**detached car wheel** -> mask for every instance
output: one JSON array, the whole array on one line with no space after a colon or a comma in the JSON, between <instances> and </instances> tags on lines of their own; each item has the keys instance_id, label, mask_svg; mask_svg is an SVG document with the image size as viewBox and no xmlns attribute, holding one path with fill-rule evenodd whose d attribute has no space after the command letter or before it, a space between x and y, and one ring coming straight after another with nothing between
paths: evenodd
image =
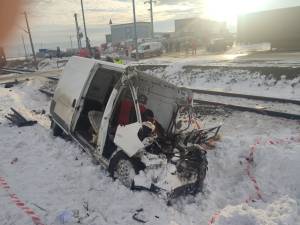
<instances>
[{"instance_id":1,"label":"detached car wheel","mask_svg":"<svg viewBox=\"0 0 300 225\"><path fill-rule=\"evenodd\" d=\"M51 127L53 132L53 136L57 137L58 136L62 135L63 134L63 130L53 121L51 123Z\"/></svg>"},{"instance_id":2,"label":"detached car wheel","mask_svg":"<svg viewBox=\"0 0 300 225\"><path fill-rule=\"evenodd\" d=\"M125 153L121 152L120 152L116 154L111 161L109 168L109 172L111 173L112 177L117 179L125 186L132 189L134 181L135 174L136 176L136 171L134 166L130 160L130 159Z\"/></svg>"}]
</instances>

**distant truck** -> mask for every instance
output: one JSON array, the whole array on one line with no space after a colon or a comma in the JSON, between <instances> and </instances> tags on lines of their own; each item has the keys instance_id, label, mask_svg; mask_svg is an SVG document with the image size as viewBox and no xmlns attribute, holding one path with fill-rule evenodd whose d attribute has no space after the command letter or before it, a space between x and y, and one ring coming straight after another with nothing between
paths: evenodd
<instances>
[{"instance_id":1,"label":"distant truck","mask_svg":"<svg viewBox=\"0 0 300 225\"><path fill-rule=\"evenodd\" d=\"M161 42L146 42L148 43L144 43L138 46L138 50L139 58L146 58L155 56L159 56L162 54L163 50L163 46ZM131 53L131 57L134 58L136 58L136 50L133 50Z\"/></svg>"}]
</instances>

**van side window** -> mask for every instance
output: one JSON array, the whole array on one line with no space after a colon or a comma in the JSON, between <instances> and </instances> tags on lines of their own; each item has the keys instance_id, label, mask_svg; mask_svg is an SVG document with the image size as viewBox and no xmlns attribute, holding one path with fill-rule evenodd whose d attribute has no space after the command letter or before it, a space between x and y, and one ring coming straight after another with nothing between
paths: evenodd
<instances>
[{"instance_id":1,"label":"van side window","mask_svg":"<svg viewBox=\"0 0 300 225\"><path fill-rule=\"evenodd\" d=\"M137 122L137 113L135 109L133 98L129 88L125 88L122 92L118 100L111 119L111 126L117 128L118 125L126 125ZM144 105L145 104L140 103L139 105L140 109L140 113L143 113L146 109Z\"/></svg>"},{"instance_id":2,"label":"van side window","mask_svg":"<svg viewBox=\"0 0 300 225\"><path fill-rule=\"evenodd\" d=\"M119 105L118 120L118 125L125 125L137 122L136 112L131 92L130 92L129 88L127 88L124 90L124 94L125 95L121 96Z\"/></svg>"},{"instance_id":3,"label":"van side window","mask_svg":"<svg viewBox=\"0 0 300 225\"><path fill-rule=\"evenodd\" d=\"M146 50L150 49L150 45L146 45L145 47L144 45L144 50Z\"/></svg>"}]
</instances>

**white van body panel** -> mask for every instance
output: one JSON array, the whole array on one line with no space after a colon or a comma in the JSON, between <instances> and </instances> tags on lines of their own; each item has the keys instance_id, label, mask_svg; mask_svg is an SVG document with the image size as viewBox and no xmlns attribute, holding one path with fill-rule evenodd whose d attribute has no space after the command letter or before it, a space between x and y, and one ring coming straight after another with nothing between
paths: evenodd
<instances>
[{"instance_id":1,"label":"white van body panel","mask_svg":"<svg viewBox=\"0 0 300 225\"><path fill-rule=\"evenodd\" d=\"M53 97L55 104L54 113L63 120L66 126L65 129L71 130L70 129L74 112L76 108L79 103L79 99L86 83L92 72L94 67L96 66L96 61L80 57L72 57L66 65L63 71L63 73L59 81ZM72 106L74 99L76 104Z\"/></svg>"},{"instance_id":2,"label":"white van body panel","mask_svg":"<svg viewBox=\"0 0 300 225\"><path fill-rule=\"evenodd\" d=\"M55 104L53 111L60 119L61 123L57 123L66 131L71 132L73 127L72 128L72 123L78 119L73 117L79 116L74 112L81 107L79 107L82 102L80 99L83 93L89 85L97 69L101 67L105 69L112 70L122 73L126 72L126 66L97 60L88 58L74 56L70 58L64 69L63 73L59 81L53 97ZM73 105L74 100L75 100L75 104Z\"/></svg>"}]
</instances>

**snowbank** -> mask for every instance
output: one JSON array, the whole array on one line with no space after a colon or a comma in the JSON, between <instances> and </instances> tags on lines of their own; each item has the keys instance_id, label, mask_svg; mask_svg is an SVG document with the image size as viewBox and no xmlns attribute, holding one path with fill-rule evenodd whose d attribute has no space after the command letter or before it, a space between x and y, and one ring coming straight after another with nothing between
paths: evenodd
<instances>
[{"instance_id":1,"label":"snowbank","mask_svg":"<svg viewBox=\"0 0 300 225\"><path fill-rule=\"evenodd\" d=\"M298 207L296 201L286 196L285 196L269 204L264 204L258 205L258 204L254 207L244 204L239 205L235 206L228 206L222 210L220 216L215 224L218 225L231 225L235 224L248 225L275 225L284 224L289 225L297 224L296 220L298 212Z\"/></svg>"},{"instance_id":2,"label":"snowbank","mask_svg":"<svg viewBox=\"0 0 300 225\"><path fill-rule=\"evenodd\" d=\"M264 75L258 72L251 72L246 69L227 69L225 70L221 68L203 69L194 69L190 71L186 71L184 68L185 64L177 63L166 68L165 70L159 69L151 71L147 71L147 73L163 78L174 84L188 87L196 89L200 89L220 91L241 93L248 94L259 95L283 98L300 99L300 76L293 79L289 79L284 75L277 79L270 75Z\"/></svg>"}]
</instances>

